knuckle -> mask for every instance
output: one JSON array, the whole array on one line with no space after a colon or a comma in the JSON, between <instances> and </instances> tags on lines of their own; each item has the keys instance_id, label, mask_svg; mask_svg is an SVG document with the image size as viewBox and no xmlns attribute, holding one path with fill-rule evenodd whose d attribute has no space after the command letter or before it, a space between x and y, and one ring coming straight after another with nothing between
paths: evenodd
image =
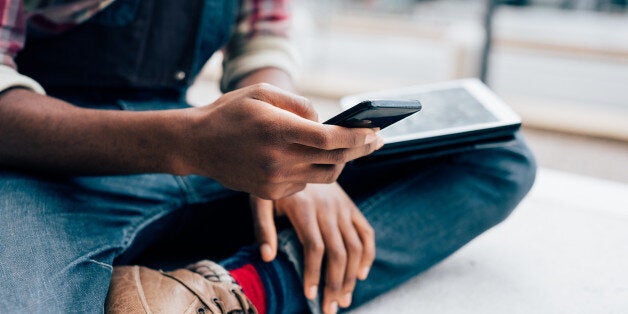
<instances>
[{"instance_id":1,"label":"knuckle","mask_svg":"<svg viewBox=\"0 0 628 314\"><path fill-rule=\"evenodd\" d=\"M309 265L305 267L304 274L304 280L309 282L313 284L318 284L320 280L321 271L321 267L319 266L311 266Z\"/></svg>"},{"instance_id":2,"label":"knuckle","mask_svg":"<svg viewBox=\"0 0 628 314\"><path fill-rule=\"evenodd\" d=\"M314 141L317 147L327 150L331 149L333 146L333 139L332 135L328 132L320 132L322 133L318 133L314 139Z\"/></svg>"},{"instance_id":3,"label":"knuckle","mask_svg":"<svg viewBox=\"0 0 628 314\"><path fill-rule=\"evenodd\" d=\"M307 118L314 121L318 121L318 114L314 107L313 103L309 99L305 98L304 97L302 103Z\"/></svg>"},{"instance_id":4,"label":"knuckle","mask_svg":"<svg viewBox=\"0 0 628 314\"><path fill-rule=\"evenodd\" d=\"M306 250L307 250L312 254L319 255L323 255L325 248L325 246L323 242L321 241L311 241L306 244Z\"/></svg>"},{"instance_id":5,"label":"knuckle","mask_svg":"<svg viewBox=\"0 0 628 314\"><path fill-rule=\"evenodd\" d=\"M365 135L364 135L361 133L356 133L352 135L354 136L350 136L349 142L351 143L352 147L357 147L363 145L364 145Z\"/></svg>"},{"instance_id":6,"label":"knuckle","mask_svg":"<svg viewBox=\"0 0 628 314\"><path fill-rule=\"evenodd\" d=\"M349 293L354 291L355 290L356 282L356 277L352 277L354 278L345 278L342 288L342 292L345 293Z\"/></svg>"},{"instance_id":7,"label":"knuckle","mask_svg":"<svg viewBox=\"0 0 628 314\"><path fill-rule=\"evenodd\" d=\"M351 129L346 132L347 133L343 132L342 134L343 140L351 147L356 147L363 146L364 144L364 136L360 129Z\"/></svg>"},{"instance_id":8,"label":"knuckle","mask_svg":"<svg viewBox=\"0 0 628 314\"><path fill-rule=\"evenodd\" d=\"M348 157L348 153L346 149L339 149L335 150L329 151L329 160L335 164L342 163L346 162Z\"/></svg>"},{"instance_id":9,"label":"knuckle","mask_svg":"<svg viewBox=\"0 0 628 314\"><path fill-rule=\"evenodd\" d=\"M367 155L375 151L377 146L375 145L377 145L376 141L365 146L363 155Z\"/></svg>"},{"instance_id":10,"label":"knuckle","mask_svg":"<svg viewBox=\"0 0 628 314\"><path fill-rule=\"evenodd\" d=\"M302 211L310 211L314 210L316 204L314 200L310 197L306 195L300 194L299 195L295 195L295 200L297 200L300 205L299 208ZM308 236L306 240L308 242L319 241L312 237L313 236Z\"/></svg>"},{"instance_id":11,"label":"knuckle","mask_svg":"<svg viewBox=\"0 0 628 314\"><path fill-rule=\"evenodd\" d=\"M357 256L362 255L363 249L363 245L358 241L349 241L347 245L347 249L352 256Z\"/></svg>"},{"instance_id":12,"label":"knuckle","mask_svg":"<svg viewBox=\"0 0 628 314\"><path fill-rule=\"evenodd\" d=\"M355 289L357 281L357 277L356 276L352 276L350 277L346 277L344 280L343 286L343 290L346 292L351 292Z\"/></svg>"},{"instance_id":13,"label":"knuckle","mask_svg":"<svg viewBox=\"0 0 628 314\"><path fill-rule=\"evenodd\" d=\"M308 105L308 110L311 121L312 120L316 122L320 121L319 120L319 116L317 111L315 110L313 105L311 104Z\"/></svg>"},{"instance_id":14,"label":"knuckle","mask_svg":"<svg viewBox=\"0 0 628 314\"><path fill-rule=\"evenodd\" d=\"M254 93L261 94L265 94L270 88L270 84L264 82L260 83L257 83L251 86Z\"/></svg>"},{"instance_id":15,"label":"knuckle","mask_svg":"<svg viewBox=\"0 0 628 314\"><path fill-rule=\"evenodd\" d=\"M347 259L347 253L345 249L337 248L330 248L328 251L330 261L344 265L346 263Z\"/></svg>"},{"instance_id":16,"label":"knuckle","mask_svg":"<svg viewBox=\"0 0 628 314\"><path fill-rule=\"evenodd\" d=\"M343 284L341 280L333 279L334 280L329 280L326 285L328 290L335 292L339 292L342 288Z\"/></svg>"},{"instance_id":17,"label":"knuckle","mask_svg":"<svg viewBox=\"0 0 628 314\"><path fill-rule=\"evenodd\" d=\"M275 184L280 183L284 180L285 175L284 174L284 170L280 162L277 157L275 157L273 153L269 153L262 161L262 169L264 177L263 182Z\"/></svg>"}]
</instances>

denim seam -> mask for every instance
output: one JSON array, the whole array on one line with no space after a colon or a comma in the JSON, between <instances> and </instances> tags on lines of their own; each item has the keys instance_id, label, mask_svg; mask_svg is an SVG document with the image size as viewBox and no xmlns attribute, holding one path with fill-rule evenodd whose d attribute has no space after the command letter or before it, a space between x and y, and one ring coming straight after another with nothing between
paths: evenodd
<instances>
[{"instance_id":1,"label":"denim seam","mask_svg":"<svg viewBox=\"0 0 628 314\"><path fill-rule=\"evenodd\" d=\"M88 258L86 257L96 255L98 254L113 249L117 250L121 249L117 246L105 246L78 257L68 264L63 268L56 274L50 277L56 277L56 276L77 265L84 262L92 262L93 260L92 258Z\"/></svg>"},{"instance_id":2,"label":"denim seam","mask_svg":"<svg viewBox=\"0 0 628 314\"><path fill-rule=\"evenodd\" d=\"M198 198L194 190L189 182L186 178L179 176L174 176L175 181L176 181L179 188L184 199L186 204L191 204L195 203L195 199L199 199Z\"/></svg>"},{"instance_id":3,"label":"denim seam","mask_svg":"<svg viewBox=\"0 0 628 314\"><path fill-rule=\"evenodd\" d=\"M98 261L94 259L89 259L88 261L98 265L102 267L111 271L113 270L113 266L109 264L99 261Z\"/></svg>"}]
</instances>

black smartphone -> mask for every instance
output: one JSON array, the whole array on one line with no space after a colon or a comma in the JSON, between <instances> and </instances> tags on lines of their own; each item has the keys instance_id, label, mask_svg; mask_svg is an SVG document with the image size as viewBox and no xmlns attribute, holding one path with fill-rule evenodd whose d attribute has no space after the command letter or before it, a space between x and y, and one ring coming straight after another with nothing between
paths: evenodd
<instances>
[{"instance_id":1,"label":"black smartphone","mask_svg":"<svg viewBox=\"0 0 628 314\"><path fill-rule=\"evenodd\" d=\"M346 110L323 123L352 128L378 128L382 129L411 115L421 110L421 103L417 100L371 100L364 101Z\"/></svg>"}]
</instances>

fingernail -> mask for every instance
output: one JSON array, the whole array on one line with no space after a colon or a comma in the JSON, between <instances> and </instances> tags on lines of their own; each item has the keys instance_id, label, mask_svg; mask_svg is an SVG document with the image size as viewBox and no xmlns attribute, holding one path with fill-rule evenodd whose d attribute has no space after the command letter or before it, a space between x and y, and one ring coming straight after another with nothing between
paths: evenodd
<instances>
[{"instance_id":1,"label":"fingernail","mask_svg":"<svg viewBox=\"0 0 628 314\"><path fill-rule=\"evenodd\" d=\"M342 302L344 306L349 306L351 304L352 298L352 293L348 293L344 295L343 298Z\"/></svg>"},{"instance_id":2,"label":"fingernail","mask_svg":"<svg viewBox=\"0 0 628 314\"><path fill-rule=\"evenodd\" d=\"M365 267L361 269L360 276L362 280L363 280L367 278L370 271L370 268L369 267Z\"/></svg>"},{"instance_id":3,"label":"fingernail","mask_svg":"<svg viewBox=\"0 0 628 314\"><path fill-rule=\"evenodd\" d=\"M377 145L376 149L379 149L384 146L384 139L380 136L378 136Z\"/></svg>"},{"instance_id":4,"label":"fingernail","mask_svg":"<svg viewBox=\"0 0 628 314\"><path fill-rule=\"evenodd\" d=\"M307 298L311 300L315 299L318 291L318 286L316 285L314 285L310 287L308 291L308 295Z\"/></svg>"},{"instance_id":5,"label":"fingernail","mask_svg":"<svg viewBox=\"0 0 628 314\"><path fill-rule=\"evenodd\" d=\"M271 258L272 252L272 250L269 244L266 243L262 245L260 249L261 251L262 256L265 261L267 261Z\"/></svg>"},{"instance_id":6,"label":"fingernail","mask_svg":"<svg viewBox=\"0 0 628 314\"><path fill-rule=\"evenodd\" d=\"M338 309L338 303L335 301L333 301L330 306L330 313L337 313Z\"/></svg>"},{"instance_id":7,"label":"fingernail","mask_svg":"<svg viewBox=\"0 0 628 314\"><path fill-rule=\"evenodd\" d=\"M373 133L369 133L371 134L367 134L364 144L369 144L373 142L378 138L377 134Z\"/></svg>"}]
</instances>

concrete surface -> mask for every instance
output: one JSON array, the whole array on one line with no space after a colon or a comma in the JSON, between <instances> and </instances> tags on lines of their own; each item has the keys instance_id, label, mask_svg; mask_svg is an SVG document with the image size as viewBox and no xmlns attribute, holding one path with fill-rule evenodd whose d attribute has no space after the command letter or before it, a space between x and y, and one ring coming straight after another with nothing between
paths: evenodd
<instances>
[{"instance_id":1,"label":"concrete surface","mask_svg":"<svg viewBox=\"0 0 628 314\"><path fill-rule=\"evenodd\" d=\"M352 313L359 314L382 313L553 313L628 313L628 192L628 185L546 169L541 169L533 190L516 211L506 222L484 234L443 262L391 292L376 299Z\"/></svg>"}]
</instances>

